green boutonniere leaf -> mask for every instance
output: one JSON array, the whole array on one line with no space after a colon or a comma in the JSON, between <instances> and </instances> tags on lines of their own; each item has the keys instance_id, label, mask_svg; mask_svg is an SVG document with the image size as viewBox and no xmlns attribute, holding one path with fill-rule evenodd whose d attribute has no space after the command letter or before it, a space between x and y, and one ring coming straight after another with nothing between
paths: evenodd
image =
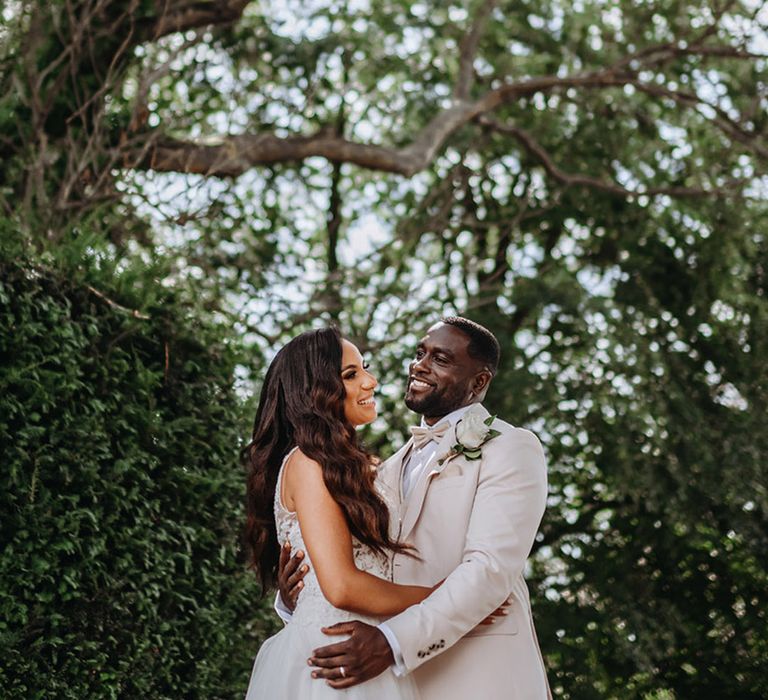
<instances>
[{"instance_id":1,"label":"green boutonniere leaf","mask_svg":"<svg viewBox=\"0 0 768 700\"><path fill-rule=\"evenodd\" d=\"M484 434L482 441L477 447L468 447L460 442L457 442L446 456L438 460L438 464L442 465L446 460L452 456L462 455L468 460L479 460L482 456L482 446L502 433L492 428L491 425L496 418L494 414L483 420L483 424L487 426L488 430Z\"/></svg>"}]
</instances>

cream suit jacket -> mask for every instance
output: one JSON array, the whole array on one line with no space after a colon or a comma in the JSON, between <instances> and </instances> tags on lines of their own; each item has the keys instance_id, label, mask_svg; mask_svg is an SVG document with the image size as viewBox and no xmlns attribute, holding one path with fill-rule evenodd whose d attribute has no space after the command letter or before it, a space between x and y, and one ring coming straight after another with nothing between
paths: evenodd
<instances>
[{"instance_id":1,"label":"cream suit jacket","mask_svg":"<svg viewBox=\"0 0 768 700\"><path fill-rule=\"evenodd\" d=\"M457 442L455 426L441 440L432 461L411 488L408 499L402 499L403 462L412 449L412 440L379 467L379 477L394 508L392 522L393 534L416 547L421 560L400 553L393 561L393 580L398 583L431 586L444 579L443 584L423 602L386 621L397 639L407 672L413 672L423 700L444 700L474 698L485 700L543 700L551 697L533 624L527 587L522 573L544 511L547 491L546 466L541 444L533 433L494 419L492 427L501 433L482 446L482 455L476 461L448 454ZM475 627L506 600L511 601L508 616L490 626ZM485 419L490 414L479 404L469 409Z\"/></svg>"}]
</instances>

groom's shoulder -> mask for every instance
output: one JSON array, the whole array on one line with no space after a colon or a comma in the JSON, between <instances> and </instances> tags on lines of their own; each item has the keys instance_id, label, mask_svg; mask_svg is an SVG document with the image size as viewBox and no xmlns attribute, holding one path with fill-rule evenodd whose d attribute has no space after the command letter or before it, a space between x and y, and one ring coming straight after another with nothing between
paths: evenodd
<instances>
[{"instance_id":1,"label":"groom's shoulder","mask_svg":"<svg viewBox=\"0 0 768 700\"><path fill-rule=\"evenodd\" d=\"M473 413L498 434L486 443L491 452L495 453L510 449L516 446L521 447L525 446L534 448L539 451L543 449L539 440L535 433L527 429L516 426L494 415L489 424L491 414L483 405L478 404L469 409Z\"/></svg>"},{"instance_id":2,"label":"groom's shoulder","mask_svg":"<svg viewBox=\"0 0 768 700\"><path fill-rule=\"evenodd\" d=\"M488 443L490 446L494 447L496 451L508 450L515 447L528 447L539 451L543 450L540 440L535 433L528 429L516 426L496 417L491 424L491 428L499 432L499 435Z\"/></svg>"},{"instance_id":3,"label":"groom's shoulder","mask_svg":"<svg viewBox=\"0 0 768 700\"><path fill-rule=\"evenodd\" d=\"M492 429L500 432L483 447L483 458L481 469L494 473L510 475L536 475L534 478L546 480L547 460L542 444L536 434L528 429L517 427L503 420L495 419L491 425Z\"/></svg>"}]
</instances>

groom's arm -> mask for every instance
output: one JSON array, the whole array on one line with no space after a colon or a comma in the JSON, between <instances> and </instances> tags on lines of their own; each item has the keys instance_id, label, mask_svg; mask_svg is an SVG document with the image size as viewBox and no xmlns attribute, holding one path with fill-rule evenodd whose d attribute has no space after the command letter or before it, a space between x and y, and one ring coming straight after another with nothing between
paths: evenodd
<instances>
[{"instance_id":1,"label":"groom's arm","mask_svg":"<svg viewBox=\"0 0 768 700\"><path fill-rule=\"evenodd\" d=\"M398 641L385 623L381 623L377 627L358 621L335 624L321 630L327 635L349 635L348 639L340 643L326 646L315 650L309 660L314 669L312 673L313 678L324 679L332 687L339 689L351 687L377 676L389 667L394 665L394 673L399 676L405 675L408 670L405 665ZM482 621L479 625L492 625L498 618L506 615L506 602ZM340 670L343 665L346 673L342 676Z\"/></svg>"},{"instance_id":2,"label":"groom's arm","mask_svg":"<svg viewBox=\"0 0 768 700\"><path fill-rule=\"evenodd\" d=\"M387 621L387 637L380 629L361 622L342 623L323 630L328 634L348 634L350 639L314 651L310 661L315 668L313 676L324 679L335 688L349 687L378 675L395 661L395 645L401 654L394 672L400 674L410 671L449 647L484 620L506 600L518 575L522 573L544 510L547 489L545 457L538 439L527 431L516 430L504 433L484 447L488 452L478 486L466 535L462 562L428 598ZM346 678L339 678L338 667L346 663ZM389 636L394 636L395 644L388 643ZM430 655L423 653L431 646Z\"/></svg>"},{"instance_id":3,"label":"groom's arm","mask_svg":"<svg viewBox=\"0 0 768 700\"><path fill-rule=\"evenodd\" d=\"M414 606L387 621L387 625L398 641L406 670L410 671L449 647L470 631L508 598L516 580L522 573L544 511L547 488L545 456L537 437L528 431L515 429L503 432L497 439L488 443L467 530L461 564L453 570L440 587L418 606Z\"/></svg>"}]
</instances>

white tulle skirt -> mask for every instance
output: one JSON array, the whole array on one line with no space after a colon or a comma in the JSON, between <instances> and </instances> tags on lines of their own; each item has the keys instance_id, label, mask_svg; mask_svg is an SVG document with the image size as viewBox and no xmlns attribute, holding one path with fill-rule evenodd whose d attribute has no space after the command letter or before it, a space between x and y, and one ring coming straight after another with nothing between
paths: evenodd
<instances>
[{"instance_id":1,"label":"white tulle skirt","mask_svg":"<svg viewBox=\"0 0 768 700\"><path fill-rule=\"evenodd\" d=\"M342 641L343 637L327 637L316 627L290 623L285 628L264 642L256 658L245 700L357 700L418 700L419 695L410 676L400 678L394 675L391 668L378 676L362 684L345 689L335 689L327 685L325 680L311 678L312 669L306 662L315 648Z\"/></svg>"}]
</instances>

